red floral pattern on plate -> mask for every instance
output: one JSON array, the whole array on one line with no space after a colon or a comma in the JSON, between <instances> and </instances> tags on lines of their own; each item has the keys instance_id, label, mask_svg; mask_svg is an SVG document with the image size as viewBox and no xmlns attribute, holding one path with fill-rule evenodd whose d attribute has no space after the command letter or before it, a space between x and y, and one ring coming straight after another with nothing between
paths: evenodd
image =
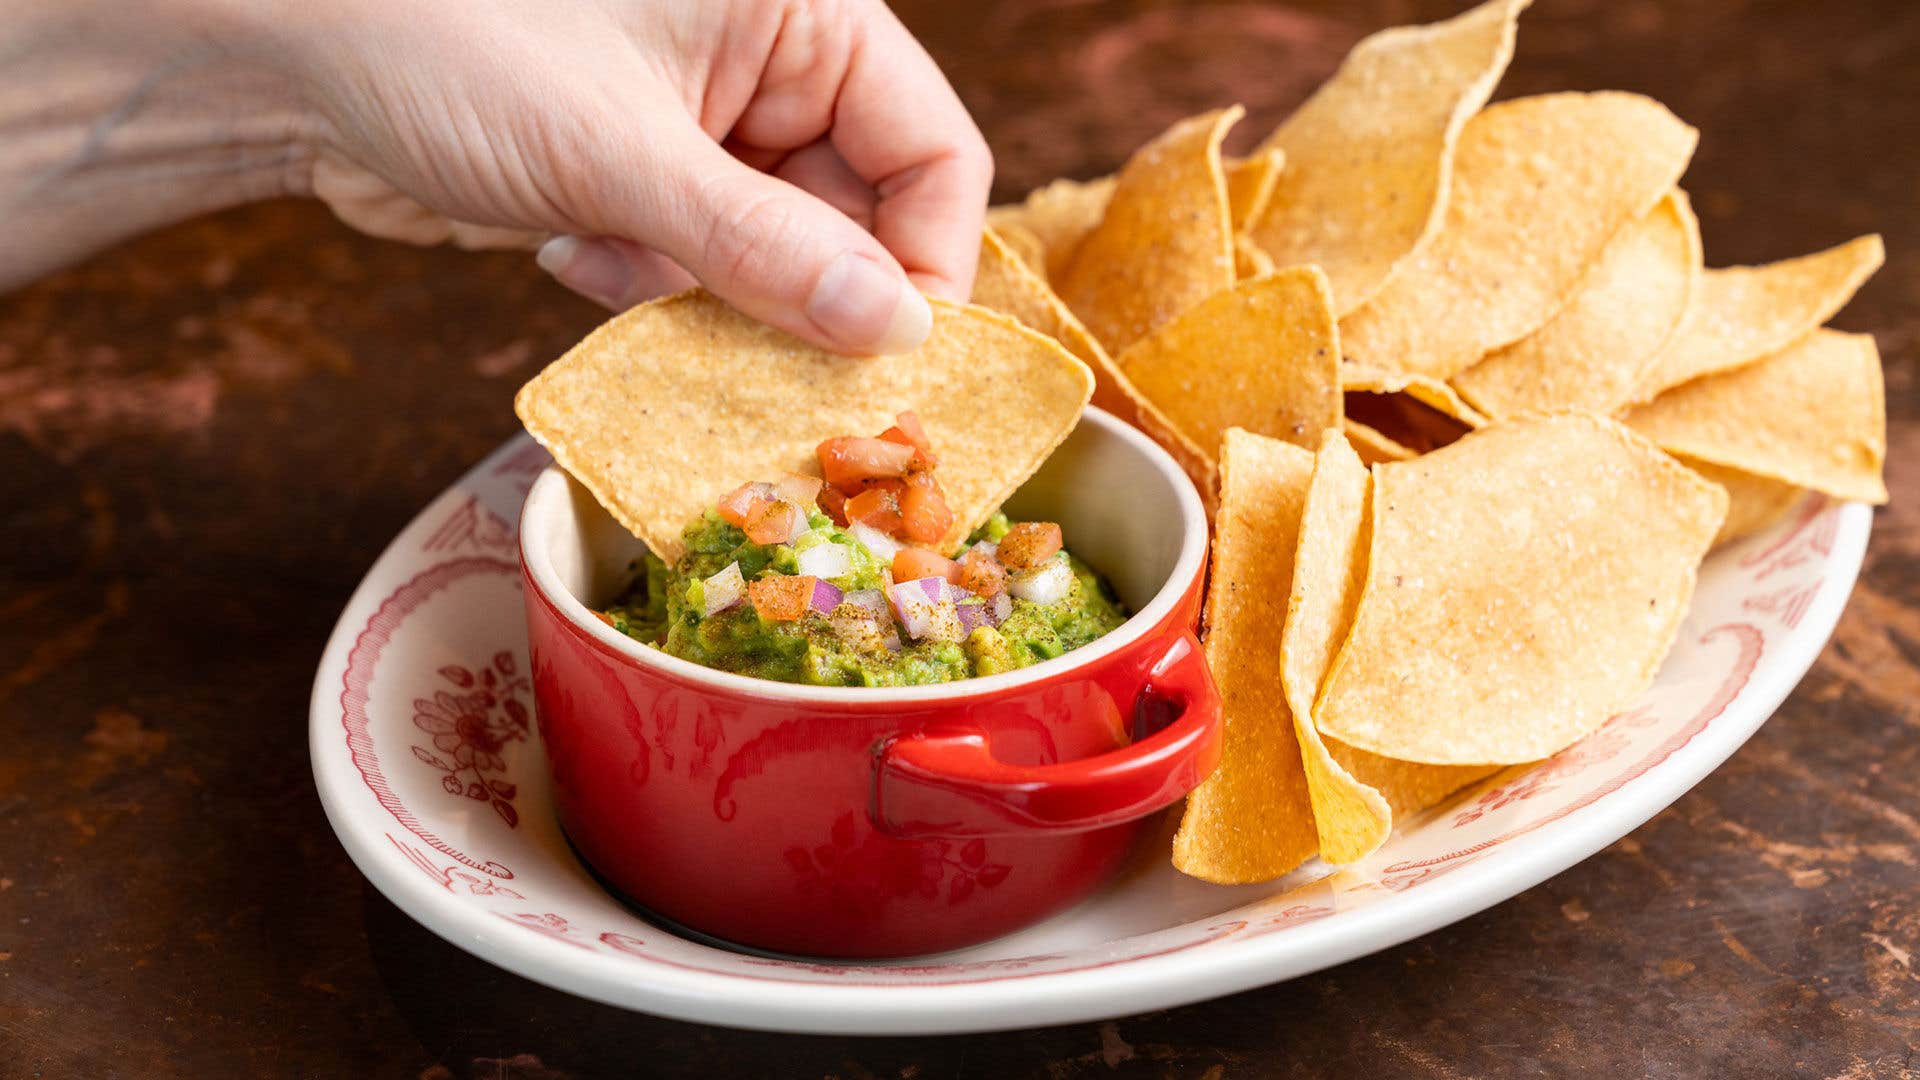
<instances>
[{"instance_id":1,"label":"red floral pattern on plate","mask_svg":"<svg viewBox=\"0 0 1920 1080\"><path fill-rule=\"evenodd\" d=\"M510 650L502 650L474 670L460 665L443 666L436 674L454 689L436 689L430 698L415 698L413 724L431 737L432 748L414 744L411 752L423 763L442 772L441 786L450 794L488 803L510 828L520 821L513 803L517 788L505 777L506 763L501 753L508 743L524 741L529 730L530 713L521 695L530 695L529 680L521 674Z\"/></svg>"}]
</instances>

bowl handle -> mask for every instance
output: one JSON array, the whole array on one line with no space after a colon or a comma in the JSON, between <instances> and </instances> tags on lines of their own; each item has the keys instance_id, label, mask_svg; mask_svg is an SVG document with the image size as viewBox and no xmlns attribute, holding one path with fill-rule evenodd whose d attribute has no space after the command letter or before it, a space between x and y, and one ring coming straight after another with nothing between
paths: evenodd
<instances>
[{"instance_id":1,"label":"bowl handle","mask_svg":"<svg viewBox=\"0 0 1920 1080\"><path fill-rule=\"evenodd\" d=\"M1012 765L994 758L986 732L964 725L892 737L875 746L876 766L871 811L880 831L901 838L939 838L1079 832L1124 823L1158 811L1185 796L1211 772L1219 760L1222 737L1221 701L1192 630L1175 640L1150 671L1137 704L1137 715L1172 714L1178 717L1158 731L1123 748L1089 758L1047 765Z\"/></svg>"}]
</instances>

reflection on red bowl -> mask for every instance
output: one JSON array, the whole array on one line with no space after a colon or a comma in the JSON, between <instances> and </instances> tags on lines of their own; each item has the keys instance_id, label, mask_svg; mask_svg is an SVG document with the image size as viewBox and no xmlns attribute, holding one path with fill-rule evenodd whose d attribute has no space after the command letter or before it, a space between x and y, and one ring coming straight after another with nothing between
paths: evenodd
<instances>
[{"instance_id":1,"label":"reflection on red bowl","mask_svg":"<svg viewBox=\"0 0 1920 1080\"><path fill-rule=\"evenodd\" d=\"M1181 798L1214 767L1220 748L1220 702L1193 634L1200 605L1208 532L1200 499L1178 466L1148 439L1099 410L1089 409L1074 434L1007 506L1012 517L1061 522L1071 548L1106 574L1136 613L1123 627L1077 651L1013 673L928 687L889 689L801 687L714 671L643 646L605 626L590 609L620 589L640 546L557 467L538 479L525 505L521 536L537 712L562 823L579 851L616 888L659 915L728 942L776 952L843 957L900 956L962 947L1019 929L1085 897L1113 872L1151 815Z\"/></svg>"}]
</instances>

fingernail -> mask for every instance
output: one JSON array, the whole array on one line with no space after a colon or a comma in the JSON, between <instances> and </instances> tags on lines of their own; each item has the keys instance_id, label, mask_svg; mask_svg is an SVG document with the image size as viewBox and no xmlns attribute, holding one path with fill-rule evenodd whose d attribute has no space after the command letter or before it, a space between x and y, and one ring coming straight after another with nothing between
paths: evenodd
<instances>
[{"instance_id":1,"label":"fingernail","mask_svg":"<svg viewBox=\"0 0 1920 1080\"><path fill-rule=\"evenodd\" d=\"M567 287L611 308L622 308L632 284L633 270L619 253L606 245L568 235L561 235L548 240L536 254L536 264Z\"/></svg>"},{"instance_id":2,"label":"fingernail","mask_svg":"<svg viewBox=\"0 0 1920 1080\"><path fill-rule=\"evenodd\" d=\"M931 330L932 312L929 303L898 274L858 253L846 252L835 259L819 279L807 305L807 315L819 327L849 349L863 353L884 354L908 351L922 344Z\"/></svg>"}]
</instances>

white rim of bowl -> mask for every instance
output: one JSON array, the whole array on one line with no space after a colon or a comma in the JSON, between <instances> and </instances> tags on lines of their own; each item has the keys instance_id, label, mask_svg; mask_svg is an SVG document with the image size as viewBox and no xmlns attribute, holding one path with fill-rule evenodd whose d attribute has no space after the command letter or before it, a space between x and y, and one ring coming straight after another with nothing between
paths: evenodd
<instances>
[{"instance_id":1,"label":"white rim of bowl","mask_svg":"<svg viewBox=\"0 0 1920 1080\"><path fill-rule=\"evenodd\" d=\"M1077 666L1092 664L1135 643L1169 614L1204 567L1210 534L1203 506L1190 478L1164 449L1143 434L1104 411L1090 405L1083 410L1080 423L1090 422L1132 449L1170 482L1184 527L1181 548L1172 569L1148 604L1136 611L1121 627L1078 649L1013 672L913 687L827 687L781 682L720 671L651 648L607 625L560 581L537 530L528 527L534 507L541 503L543 490L564 482L565 472L558 464L550 465L534 483L522 511L519 543L521 560L536 588L573 626L635 665L655 668L689 681L711 684L715 689L768 699L844 705L892 706L929 704L1003 692L1045 680Z\"/></svg>"}]
</instances>

